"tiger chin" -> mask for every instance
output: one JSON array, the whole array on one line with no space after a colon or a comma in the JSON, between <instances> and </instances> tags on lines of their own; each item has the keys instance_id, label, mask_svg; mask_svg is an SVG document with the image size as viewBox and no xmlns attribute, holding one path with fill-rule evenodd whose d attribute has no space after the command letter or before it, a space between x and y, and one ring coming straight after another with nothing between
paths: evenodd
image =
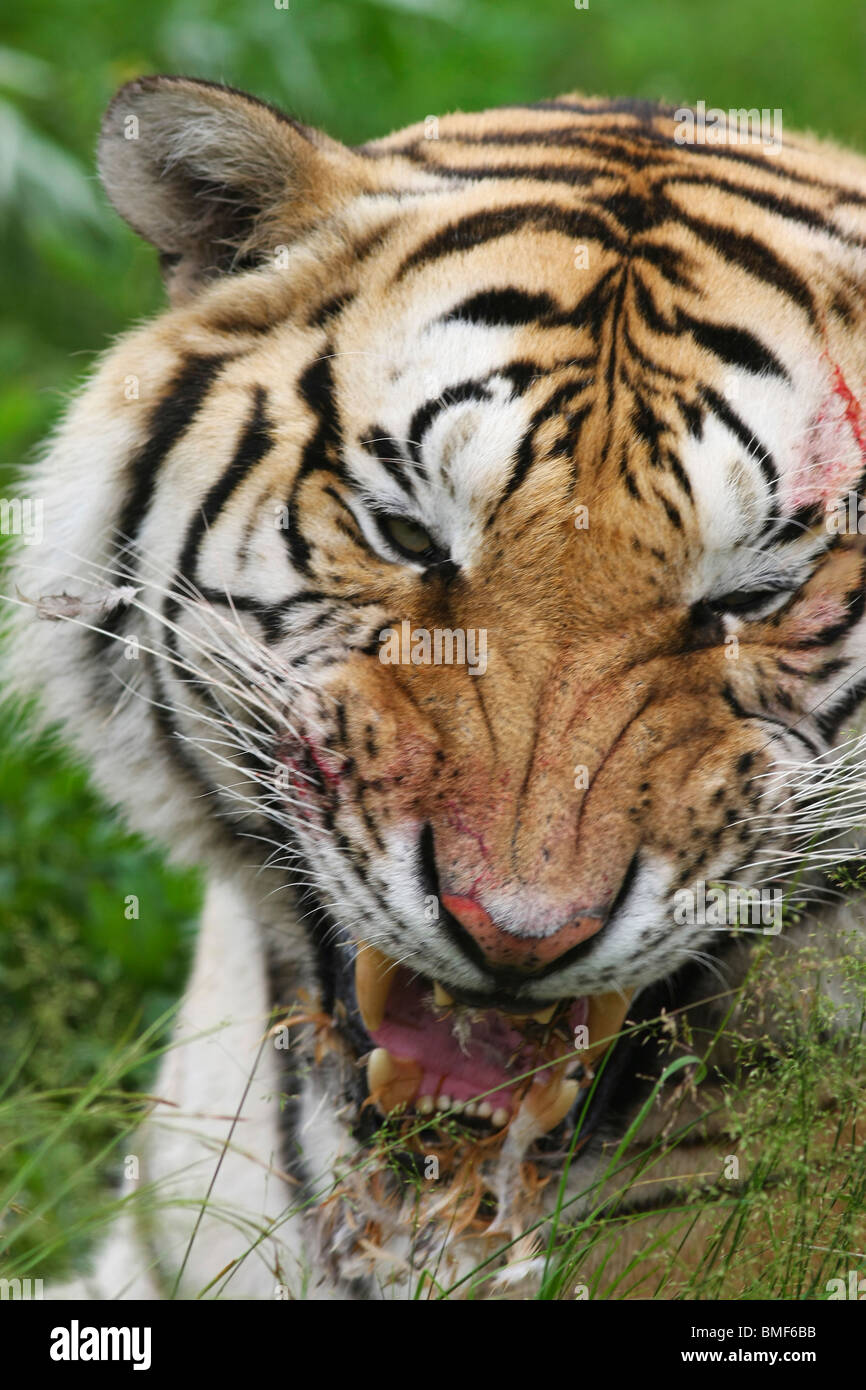
<instances>
[{"instance_id":1,"label":"tiger chin","mask_svg":"<svg viewBox=\"0 0 866 1390\"><path fill-rule=\"evenodd\" d=\"M564 1234L597 1211L630 1216L692 1195L731 1148L718 1098L737 1066L721 1025L771 1037L778 1023L768 991L741 991L758 943L783 980L796 981L802 949L817 936L832 957L842 930L862 937L862 913L831 895L775 932L674 909L715 882L759 894L824 883L827 865L856 852L853 832L816 857L816 797L850 785L866 657L863 540L837 519L866 469L866 161L815 140L684 142L677 112L659 105L572 97L438 119L352 149L231 88L180 77L146 77L121 88L104 117L98 167L111 204L160 254L170 305L107 351L26 479L23 491L44 501L44 534L21 547L10 582L12 688L38 700L130 824L205 871L208 885L192 974L135 1152L140 1172L106 1245L75 1289L81 1296L274 1298L535 1297ZM605 1255L608 1280L656 1236L663 1213ZM821 982L843 1031L859 1009L828 969ZM660 1146L675 1114L691 1143Z\"/></svg>"}]
</instances>

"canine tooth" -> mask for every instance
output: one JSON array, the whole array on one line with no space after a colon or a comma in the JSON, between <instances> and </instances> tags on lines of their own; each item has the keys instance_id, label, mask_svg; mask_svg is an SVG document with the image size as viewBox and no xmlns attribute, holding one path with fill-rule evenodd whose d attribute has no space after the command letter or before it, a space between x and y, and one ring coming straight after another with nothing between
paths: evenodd
<instances>
[{"instance_id":1,"label":"canine tooth","mask_svg":"<svg viewBox=\"0 0 866 1390\"><path fill-rule=\"evenodd\" d=\"M479 1104L477 1112L479 1118L488 1119L493 1115L493 1107L489 1102L484 1101Z\"/></svg>"},{"instance_id":2,"label":"canine tooth","mask_svg":"<svg viewBox=\"0 0 866 1390\"><path fill-rule=\"evenodd\" d=\"M547 1133L562 1121L576 1100L579 1090L578 1082L557 1077L545 1087L532 1086L524 1102L532 1116L539 1133Z\"/></svg>"},{"instance_id":3,"label":"canine tooth","mask_svg":"<svg viewBox=\"0 0 866 1390\"><path fill-rule=\"evenodd\" d=\"M376 1048L370 1055L367 1065L367 1077L368 1087L371 1092L385 1086L394 1078L397 1073L391 1054L384 1048Z\"/></svg>"},{"instance_id":4,"label":"canine tooth","mask_svg":"<svg viewBox=\"0 0 866 1390\"><path fill-rule=\"evenodd\" d=\"M434 1004L438 1007L449 1007L454 1003L453 999L438 981L434 981L433 990Z\"/></svg>"},{"instance_id":5,"label":"canine tooth","mask_svg":"<svg viewBox=\"0 0 866 1390\"><path fill-rule=\"evenodd\" d=\"M369 1091L375 1098L377 1106L386 1115L400 1104L412 1104L423 1076L422 1068L415 1062L393 1057L385 1048L376 1048L370 1055L367 1064L367 1082Z\"/></svg>"},{"instance_id":6,"label":"canine tooth","mask_svg":"<svg viewBox=\"0 0 866 1390\"><path fill-rule=\"evenodd\" d=\"M492 1125L496 1128L502 1129L507 1124L509 1117L509 1112L504 1108L500 1107L493 1112L491 1119Z\"/></svg>"},{"instance_id":7,"label":"canine tooth","mask_svg":"<svg viewBox=\"0 0 866 1390\"><path fill-rule=\"evenodd\" d=\"M589 1038L589 1046L580 1052L583 1061L591 1063L606 1051L613 1037L620 1032L634 991L628 990L622 993L614 992L589 997L587 1023ZM601 1040L594 1043L593 1039Z\"/></svg>"},{"instance_id":8,"label":"canine tooth","mask_svg":"<svg viewBox=\"0 0 866 1390\"><path fill-rule=\"evenodd\" d=\"M437 1104L438 1109L443 1110L447 1110L451 1109L452 1101L451 1103L451 1098L443 1094L438 1097Z\"/></svg>"},{"instance_id":9,"label":"canine tooth","mask_svg":"<svg viewBox=\"0 0 866 1390\"><path fill-rule=\"evenodd\" d=\"M557 1006L554 1002L554 1004L544 1009L538 1011L530 1016L538 1023L544 1025L548 1024L551 1020L556 1010Z\"/></svg>"},{"instance_id":10,"label":"canine tooth","mask_svg":"<svg viewBox=\"0 0 866 1390\"><path fill-rule=\"evenodd\" d=\"M388 996L395 977L394 962L374 947L359 941L355 969L355 983L358 1006L365 1026L370 1033L376 1031L383 1022Z\"/></svg>"},{"instance_id":11,"label":"canine tooth","mask_svg":"<svg viewBox=\"0 0 866 1390\"><path fill-rule=\"evenodd\" d=\"M432 1113L435 1107L434 1097L431 1095L423 1095L416 1103L416 1107L419 1113L426 1115Z\"/></svg>"}]
</instances>

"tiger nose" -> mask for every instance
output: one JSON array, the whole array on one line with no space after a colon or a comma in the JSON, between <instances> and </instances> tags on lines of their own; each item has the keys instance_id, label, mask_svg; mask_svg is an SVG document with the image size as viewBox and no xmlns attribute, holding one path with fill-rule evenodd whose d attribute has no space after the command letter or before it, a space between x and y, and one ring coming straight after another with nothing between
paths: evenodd
<instances>
[{"instance_id":1,"label":"tiger nose","mask_svg":"<svg viewBox=\"0 0 866 1390\"><path fill-rule=\"evenodd\" d=\"M499 927L485 909L473 898L443 893L441 900L443 906L478 946L491 967L512 967L529 970L550 964L576 946L587 940L600 930L606 920L600 915L588 915L577 917L548 935L541 937L518 936Z\"/></svg>"}]
</instances>

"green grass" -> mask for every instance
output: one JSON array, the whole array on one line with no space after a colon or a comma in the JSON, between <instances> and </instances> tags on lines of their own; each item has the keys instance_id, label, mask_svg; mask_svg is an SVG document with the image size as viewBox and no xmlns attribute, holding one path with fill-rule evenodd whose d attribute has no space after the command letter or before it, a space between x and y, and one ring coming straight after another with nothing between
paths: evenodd
<instances>
[{"instance_id":1,"label":"green grass","mask_svg":"<svg viewBox=\"0 0 866 1390\"><path fill-rule=\"evenodd\" d=\"M147 71L186 72L246 88L354 143L437 112L533 100L571 89L742 106L782 107L787 127L806 127L866 149L866 16L858 0L841 0L823 9L806 0L757 6L742 0L707 9L687 0L592 0L586 12L560 0L291 0L289 11L226 0L154 0L146 6L48 3L8 9L0 42L0 137L11 154L0 175L0 296L4 306L0 350L0 492L56 419L63 401L113 336L163 303L154 257L108 210L94 177L93 150L101 112L119 82ZM67 1088L89 1086L117 1061L117 1049L160 1016L181 990L199 894L195 877L168 871L156 851L124 835L77 771L47 742L29 746L19 724L7 718L0 729L0 1075L12 1080L19 1110L10 1109L8 1082L0 1115L0 1184L20 1211L40 1214L16 1226L16 1259L50 1247L62 1255L63 1232L89 1220L109 1161L91 1159L128 1122L127 1105L113 1094L120 1083L129 1095L149 1083L153 1065L132 1048L106 1098L101 1080L81 1115L43 1146L67 1108ZM138 921L124 918L124 899L133 893L141 902Z\"/></svg>"},{"instance_id":2,"label":"green grass","mask_svg":"<svg viewBox=\"0 0 866 1390\"><path fill-rule=\"evenodd\" d=\"M22 740L7 749L3 764L0 809L0 998L0 1077L6 1078L0 1110L0 1188L9 1183L9 1198L24 1211L46 1203L33 1239L59 1238L77 1219L80 1205L97 1200L113 1169L107 1158L92 1169L86 1167L95 1150L115 1133L116 1107L100 1098L74 1126L65 1126L24 1177L23 1168L37 1142L50 1134L69 1105L68 1091L87 1085L117 1061L117 1044L149 1027L172 1008L183 985L200 897L196 876L166 872L159 853L123 833L89 789L83 774L61 759L50 743L32 744ZM123 1084L130 1090L147 1086L153 1067L136 1055L124 1069ZM83 1172L73 1194L58 1195L67 1178ZM125 917L129 896L138 897L138 920Z\"/></svg>"},{"instance_id":3,"label":"green grass","mask_svg":"<svg viewBox=\"0 0 866 1390\"><path fill-rule=\"evenodd\" d=\"M866 1148L853 1135L858 1116L862 1118L866 1047L863 1017L843 1044L829 1036L830 1010L817 991L824 968L819 949L804 950L793 977L779 972L763 945L755 953L748 980L731 1000L724 1034L737 1056L738 1074L722 1086L706 1115L688 1113L714 1038L695 1039L676 1017L665 1020L671 1053L662 1077L590 1186L568 1196L566 1162L550 1229L538 1219L510 1238L504 1236L474 1268L456 1278L437 1264L416 1266L409 1287L393 1288L393 1297L442 1300L505 1296L496 1279L500 1258L535 1261L538 1288L527 1295L540 1301L672 1297L692 1300L827 1299L829 1281L866 1268L862 1244L866 1221ZM99 1181L109 1156L117 1161L147 1099L128 1090L162 1053L165 1019L156 1019L149 1030L103 1057L87 1085L0 1096L0 1133L13 1125L21 1137L21 1168L0 1189L0 1205L6 1209L3 1261L5 1277L49 1276L86 1247L130 1201L148 1217L168 1202L155 1187L144 1186L124 1203L104 1191ZM306 1208L335 1194L350 1204L371 1173L395 1167L394 1193L406 1193L406 1166L396 1161L416 1141L421 1152L437 1148L426 1122L397 1116L388 1119L376 1142L338 1182L323 1173L302 1203L291 1201L273 1226L262 1225L239 1211L213 1208L248 1237L247 1258L254 1258L261 1241ZM631 1215L620 1208L620 1197L649 1184L672 1151L695 1136L716 1110L726 1113L720 1138L675 1199ZM759 1029L741 1037L729 1020L743 998L752 1019L765 1007L773 1021L773 1038ZM841 968L853 997L866 998L866 963L852 955ZM655 1112L666 1120L656 1138L636 1152L631 1143L645 1117ZM218 1271L199 1293L230 1296L237 1264ZM419 1175L416 1181L416 1221L420 1227L431 1185ZM441 1120L440 1147L460 1133L458 1118ZM696 1249L683 1261L683 1246L697 1230ZM617 1258L624 1239L631 1241L628 1260ZM386 1210L388 1198L380 1192L379 1209ZM67 1161L70 1144L79 1161Z\"/></svg>"}]
</instances>

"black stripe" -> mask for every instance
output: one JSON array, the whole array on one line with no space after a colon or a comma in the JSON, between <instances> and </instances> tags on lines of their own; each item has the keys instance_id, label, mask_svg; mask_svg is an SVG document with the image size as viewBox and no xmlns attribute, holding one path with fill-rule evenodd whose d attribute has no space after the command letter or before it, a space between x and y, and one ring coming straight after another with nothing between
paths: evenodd
<instances>
[{"instance_id":1,"label":"black stripe","mask_svg":"<svg viewBox=\"0 0 866 1390\"><path fill-rule=\"evenodd\" d=\"M523 326L535 321L548 319L558 313L558 306L547 293L531 294L514 287L482 291L464 300L441 317L440 322L462 321L494 327L503 326Z\"/></svg>"},{"instance_id":2,"label":"black stripe","mask_svg":"<svg viewBox=\"0 0 866 1390\"><path fill-rule=\"evenodd\" d=\"M675 505L671 502L655 487L653 490L656 496L661 502L671 523L676 529L681 530L683 525L681 516Z\"/></svg>"},{"instance_id":3,"label":"black stripe","mask_svg":"<svg viewBox=\"0 0 866 1390\"><path fill-rule=\"evenodd\" d=\"M335 525L339 531L355 544L368 548L368 543L351 509L343 497L330 485L326 485L323 490L324 494L332 499L335 503L345 514L345 518L341 516L336 518Z\"/></svg>"},{"instance_id":4,"label":"black stripe","mask_svg":"<svg viewBox=\"0 0 866 1390\"><path fill-rule=\"evenodd\" d=\"M269 333L282 321L280 317L267 317L259 316L254 312L246 312L240 308L227 309L208 319L208 328L229 336L240 334L249 334L260 336Z\"/></svg>"},{"instance_id":5,"label":"black stripe","mask_svg":"<svg viewBox=\"0 0 866 1390\"><path fill-rule=\"evenodd\" d=\"M623 147L623 155L629 163L646 163L646 157L643 151L637 151L632 148L632 142L638 138L638 132L632 129L624 130L613 127L600 129L589 123L570 122L566 125L544 126L522 131L489 131L479 135L468 132L447 134L443 137L453 144L474 147L538 147L542 149L561 148L593 149L593 140L606 139L609 153L611 145Z\"/></svg>"},{"instance_id":6,"label":"black stripe","mask_svg":"<svg viewBox=\"0 0 866 1390\"><path fill-rule=\"evenodd\" d=\"M749 455L758 463L774 494L778 480L778 471L769 450L757 440L753 433L741 418L716 391L708 387L700 387L699 393L703 401L716 417L738 438Z\"/></svg>"},{"instance_id":7,"label":"black stripe","mask_svg":"<svg viewBox=\"0 0 866 1390\"><path fill-rule=\"evenodd\" d=\"M548 375L557 367L543 367L538 363L530 360L522 359L513 361L506 366L498 368L490 375L508 379L515 395L523 395L534 382Z\"/></svg>"},{"instance_id":8,"label":"black stripe","mask_svg":"<svg viewBox=\"0 0 866 1390\"><path fill-rule=\"evenodd\" d=\"M408 462L395 454L399 447L380 425L372 425L366 437L359 439L359 446L375 457L391 478L405 492L414 497L414 483Z\"/></svg>"},{"instance_id":9,"label":"black stripe","mask_svg":"<svg viewBox=\"0 0 866 1390\"><path fill-rule=\"evenodd\" d=\"M257 465L272 444L272 434L265 416L266 391L260 385L254 389L253 409L249 420L245 426L233 458L221 476L208 491L203 502L188 526L178 563L174 584L163 605L167 649L181 668L175 678L196 688L204 704L215 714L223 716L218 704L213 698L204 678L184 672L177 634L173 625L181 604L181 595L192 586L199 590L197 571L199 549L203 539L234 491Z\"/></svg>"},{"instance_id":10,"label":"black stripe","mask_svg":"<svg viewBox=\"0 0 866 1390\"><path fill-rule=\"evenodd\" d=\"M627 318L623 327L623 339L627 352L628 357L651 373L668 381L681 383L687 380L686 374L668 367L664 367L646 354L639 346L632 335Z\"/></svg>"},{"instance_id":11,"label":"black stripe","mask_svg":"<svg viewBox=\"0 0 866 1390\"><path fill-rule=\"evenodd\" d=\"M309 475L317 471L329 472L345 481L345 470L340 454L342 440L331 358L327 350L313 361L300 378L298 389L303 399L316 421L315 428L303 451L299 467L293 483L289 506L289 523L283 534L293 566L305 574L309 574L311 548L299 525L299 493Z\"/></svg>"},{"instance_id":12,"label":"black stripe","mask_svg":"<svg viewBox=\"0 0 866 1390\"><path fill-rule=\"evenodd\" d=\"M529 204L521 203L502 208L486 210L471 214L447 225L427 239L405 258L395 276L395 281L399 281L411 270L451 254L468 250L533 226L538 231L549 231L573 238L590 238L599 242L607 249L620 249L620 242L606 222L588 210L573 211L555 204Z\"/></svg>"},{"instance_id":13,"label":"black stripe","mask_svg":"<svg viewBox=\"0 0 866 1390\"><path fill-rule=\"evenodd\" d=\"M585 421L591 413L592 407L589 402L569 413L566 418L566 430L558 445L558 452L572 459L571 485L577 483L578 471L576 456L583 427Z\"/></svg>"},{"instance_id":14,"label":"black stripe","mask_svg":"<svg viewBox=\"0 0 866 1390\"><path fill-rule=\"evenodd\" d=\"M668 336L678 332L677 327L662 315L656 304L651 292L643 278L639 273L633 273L633 284L638 312L649 328L655 333L661 336Z\"/></svg>"},{"instance_id":15,"label":"black stripe","mask_svg":"<svg viewBox=\"0 0 866 1390\"><path fill-rule=\"evenodd\" d=\"M597 167L562 164L502 164L486 165L458 164L438 162L431 147L433 142L426 141L423 147L417 147L404 152L404 156L432 172L443 176L471 180L479 179L511 181L524 179L538 181L547 185L558 182L570 186L590 186L605 176L605 171Z\"/></svg>"},{"instance_id":16,"label":"black stripe","mask_svg":"<svg viewBox=\"0 0 866 1390\"><path fill-rule=\"evenodd\" d=\"M427 400L414 412L409 426L408 449L418 470L422 474L426 472L421 459L421 450L425 433L429 430L440 414L457 404L468 401L479 401L491 400L491 392L484 383L474 380L467 380L445 388L439 396Z\"/></svg>"},{"instance_id":17,"label":"black stripe","mask_svg":"<svg viewBox=\"0 0 866 1390\"><path fill-rule=\"evenodd\" d=\"M633 498L639 502L643 502L642 496L638 488L633 475L630 470L626 459L622 458L620 464L620 470L624 478L627 489Z\"/></svg>"},{"instance_id":18,"label":"black stripe","mask_svg":"<svg viewBox=\"0 0 866 1390\"><path fill-rule=\"evenodd\" d=\"M443 135L448 142L470 146L569 147L619 161L644 173L655 166L661 176L677 182L677 166L673 161L701 159L721 161L756 169L774 179L818 190L843 203L866 204L866 196L861 190L824 180L780 164L771 157L747 153L744 147L704 145L677 146L668 133L645 124L625 128L615 125L605 126L573 122L565 126L540 127L529 131L497 131L476 135L468 132ZM390 148L386 154L410 154L413 147ZM578 107L549 106L550 110L583 110ZM665 169L659 156L670 155L670 167ZM708 178L714 183L716 177L711 173Z\"/></svg>"},{"instance_id":19,"label":"black stripe","mask_svg":"<svg viewBox=\"0 0 866 1390\"><path fill-rule=\"evenodd\" d=\"M748 233L744 233L690 216L682 209L676 210L671 203L671 218L690 230L710 248L728 262L739 266L753 277L778 289L802 308L813 326L818 326L818 314L813 294L805 280L786 262L778 256L762 241Z\"/></svg>"},{"instance_id":20,"label":"black stripe","mask_svg":"<svg viewBox=\"0 0 866 1390\"><path fill-rule=\"evenodd\" d=\"M251 824L248 810L236 811L230 795L226 796L221 788L206 777L191 754L188 743L182 739L180 729L175 720L173 704L165 686L158 666L153 661L150 665L150 675L154 690L154 697L151 703L155 722L167 755L188 782L194 786L199 796L208 798L208 804L216 810L211 821L227 832L233 840L239 841L255 833L256 821ZM263 820L258 828L265 828Z\"/></svg>"},{"instance_id":21,"label":"black stripe","mask_svg":"<svg viewBox=\"0 0 866 1390\"><path fill-rule=\"evenodd\" d=\"M119 539L113 563L118 564L135 547L153 501L160 469L167 456L193 424L210 390L223 367L235 354L223 354L211 356L193 356L185 361L170 382L166 392L151 412L148 437L134 454L127 468L129 487L117 524ZM98 650L112 645L122 630L127 617L126 609L118 608L103 623L104 631L92 635L94 645ZM131 578L135 573L135 564L131 561L126 568Z\"/></svg>"},{"instance_id":22,"label":"black stripe","mask_svg":"<svg viewBox=\"0 0 866 1390\"><path fill-rule=\"evenodd\" d=\"M198 553L202 540L234 491L257 465L272 444L272 434L265 416L266 391L260 386L255 388L252 414L244 429L232 460L219 479L210 488L200 508L188 526L173 586L163 605L167 649L181 668L176 678L195 687L206 708L221 717L223 712L209 691L206 680L185 672L179 650L178 635L172 624L181 606L181 595L192 583L205 601L214 601L214 590L202 592L197 582ZM157 721L176 760L204 786L211 787L178 737L179 732L169 707L157 711ZM235 599L235 606L245 610L251 605L241 597ZM154 666L154 678L162 685L158 667ZM229 603L228 596L217 592L221 603ZM262 757L262 766L268 768L267 761ZM165 695L164 704L170 703Z\"/></svg>"},{"instance_id":23,"label":"black stripe","mask_svg":"<svg viewBox=\"0 0 866 1390\"><path fill-rule=\"evenodd\" d=\"M312 311L308 317L307 322L310 327L319 328L327 326L330 320L339 314L354 301L356 297L355 292L345 291L330 297Z\"/></svg>"},{"instance_id":24,"label":"black stripe","mask_svg":"<svg viewBox=\"0 0 866 1390\"><path fill-rule=\"evenodd\" d=\"M699 442L703 439L703 413L697 404L677 395L675 401L678 410L689 434Z\"/></svg>"},{"instance_id":25,"label":"black stripe","mask_svg":"<svg viewBox=\"0 0 866 1390\"><path fill-rule=\"evenodd\" d=\"M757 169L774 179L825 192L840 203L866 204L866 197L862 190L821 179L779 163L772 157L748 153L744 147L691 144L687 147L675 145L670 134L647 123L630 127L576 122L569 125L523 132L488 132L481 136L463 135L454 138L460 143L471 145L572 146L605 156L618 158L624 163L645 172L648 165L661 166L659 155L679 156L680 160L709 159ZM669 176L675 182L677 178L675 165ZM710 174L711 181L715 183L715 174Z\"/></svg>"},{"instance_id":26,"label":"black stripe","mask_svg":"<svg viewBox=\"0 0 866 1390\"><path fill-rule=\"evenodd\" d=\"M712 187L749 202L789 222L796 222L815 230L823 231L845 245L860 247L864 245L864 239L847 235L820 212L790 198L761 189L737 184L730 180L715 176L712 181ZM692 181L701 189L705 187L704 182L681 175L670 181L679 188ZM835 192L839 195L842 191L836 188Z\"/></svg>"},{"instance_id":27,"label":"black stripe","mask_svg":"<svg viewBox=\"0 0 866 1390\"><path fill-rule=\"evenodd\" d=\"M631 247L630 254L632 262L645 261L655 266L656 270L678 288L699 292L693 278L685 272L685 267L692 262L691 258L675 246L664 246L664 242L649 242L645 240L638 246ZM656 219L662 222L662 216Z\"/></svg>"},{"instance_id":28,"label":"black stripe","mask_svg":"<svg viewBox=\"0 0 866 1390\"><path fill-rule=\"evenodd\" d=\"M845 694L838 704L830 712L816 716L815 722L823 737L829 741L835 736L844 720L866 699L866 679L852 686Z\"/></svg>"},{"instance_id":29,"label":"black stripe","mask_svg":"<svg viewBox=\"0 0 866 1390\"><path fill-rule=\"evenodd\" d=\"M251 596L235 593L227 589L223 590L215 589L199 584L197 588L202 600L210 605L224 607L240 612L247 612L256 617L262 626L265 641L272 644L282 639L284 633L282 620L286 605L292 600L285 600L276 604L266 604Z\"/></svg>"},{"instance_id":30,"label":"black stripe","mask_svg":"<svg viewBox=\"0 0 866 1390\"><path fill-rule=\"evenodd\" d=\"M617 269L618 280L615 293L612 298L608 355L605 372L607 388L607 407L609 412L613 411L615 388L619 331L623 316L626 289L628 281L628 265L624 264Z\"/></svg>"},{"instance_id":31,"label":"black stripe","mask_svg":"<svg viewBox=\"0 0 866 1390\"><path fill-rule=\"evenodd\" d=\"M726 684L721 691L722 698L737 719L748 720L773 725L778 727L788 734L802 742L813 756L817 756L821 751L814 741L806 735L798 728L788 724L784 721L764 713L749 713L738 701L730 685Z\"/></svg>"},{"instance_id":32,"label":"black stripe","mask_svg":"<svg viewBox=\"0 0 866 1390\"><path fill-rule=\"evenodd\" d=\"M862 617L866 603L866 588L862 587L845 595L848 611L844 618L821 631L817 636L804 640L796 644L799 649L808 649L832 645L842 639ZM861 573L861 586L863 577Z\"/></svg>"},{"instance_id":33,"label":"black stripe","mask_svg":"<svg viewBox=\"0 0 866 1390\"><path fill-rule=\"evenodd\" d=\"M262 386L255 386L253 394L253 407L250 417L243 430L233 458L220 477L211 487L188 527L178 566L178 576L197 585L196 569L200 545L206 534L234 492L258 464L273 445L273 432L265 414L266 392ZM173 618L178 606L177 600L170 597L165 606L166 617Z\"/></svg>"},{"instance_id":34,"label":"black stripe","mask_svg":"<svg viewBox=\"0 0 866 1390\"><path fill-rule=\"evenodd\" d=\"M617 98L608 100L596 98L582 100L569 97L545 99L532 103L510 103L497 108L499 110L510 110L552 112L566 111L592 117L623 114L632 116L641 127L647 125L657 118L673 117L679 109L664 103L642 98Z\"/></svg>"},{"instance_id":35,"label":"black stripe","mask_svg":"<svg viewBox=\"0 0 866 1390\"><path fill-rule=\"evenodd\" d=\"M561 413L563 405L594 382L591 376L566 383L555 390L549 399L536 410L518 448L516 459L506 486L486 523L486 528L491 527L500 509L512 494L521 486L533 465L535 437L539 429L545 422ZM574 423L579 430L586 415L586 410L573 413Z\"/></svg>"},{"instance_id":36,"label":"black stripe","mask_svg":"<svg viewBox=\"0 0 866 1390\"><path fill-rule=\"evenodd\" d=\"M835 657L823 662L819 668L808 673L807 679L814 683L821 683L844 671L851 663L852 657ZM780 658L777 663L778 669L795 676L798 680L803 678L803 672L798 668L790 665Z\"/></svg>"},{"instance_id":37,"label":"black stripe","mask_svg":"<svg viewBox=\"0 0 866 1390\"><path fill-rule=\"evenodd\" d=\"M669 466L681 488L688 498L691 503L694 500L692 487L689 478L675 454L669 450L666 453L666 458Z\"/></svg>"},{"instance_id":38,"label":"black stripe","mask_svg":"<svg viewBox=\"0 0 866 1390\"><path fill-rule=\"evenodd\" d=\"M721 360L755 374L765 374L777 377L789 384L790 380L789 373L774 354L749 332L732 325L725 325L697 320L678 310L677 315L677 329L691 333L697 342Z\"/></svg>"},{"instance_id":39,"label":"black stripe","mask_svg":"<svg viewBox=\"0 0 866 1390\"><path fill-rule=\"evenodd\" d=\"M614 292L614 280L620 268L612 265L599 278L578 303L569 316L570 322L576 327L590 333L597 344L600 337L605 316L609 310Z\"/></svg>"},{"instance_id":40,"label":"black stripe","mask_svg":"<svg viewBox=\"0 0 866 1390\"><path fill-rule=\"evenodd\" d=\"M649 451L651 465L657 468L662 467L662 458L659 440L667 431L667 427L653 412L639 393L635 392L635 396L630 418L632 427L637 435L646 445Z\"/></svg>"},{"instance_id":41,"label":"black stripe","mask_svg":"<svg viewBox=\"0 0 866 1390\"><path fill-rule=\"evenodd\" d=\"M234 593L226 589L214 589L198 583L197 590L203 601L210 604L235 609L240 612L249 612L261 622L266 642L272 644L284 639L287 630L284 618L295 609L318 603L329 605L328 610L318 614L302 629L305 634L313 632L345 610L337 605L355 604L359 607L378 608L378 600L366 598L361 592L331 593L320 590L303 590L275 603L268 604L253 596ZM310 652L302 660L308 660Z\"/></svg>"},{"instance_id":42,"label":"black stripe","mask_svg":"<svg viewBox=\"0 0 866 1390\"><path fill-rule=\"evenodd\" d=\"M148 438L132 459L128 471L132 484L118 522L123 546L135 543L152 501L160 466L167 455L192 425L209 391L230 355L225 354L214 356L196 356L187 360L173 379L151 415Z\"/></svg>"},{"instance_id":43,"label":"black stripe","mask_svg":"<svg viewBox=\"0 0 866 1390\"><path fill-rule=\"evenodd\" d=\"M630 239L652 230L657 226L664 204L653 191L648 195L643 193L637 194L625 185L615 192L608 192L603 195L596 195L593 201L600 206L617 220Z\"/></svg>"},{"instance_id":44,"label":"black stripe","mask_svg":"<svg viewBox=\"0 0 866 1390\"><path fill-rule=\"evenodd\" d=\"M773 531L769 539L773 545L791 543L801 539L805 532L812 530L821 524L824 518L824 509L820 503L803 505L795 511ZM829 542L829 537L824 537L825 545Z\"/></svg>"}]
</instances>

